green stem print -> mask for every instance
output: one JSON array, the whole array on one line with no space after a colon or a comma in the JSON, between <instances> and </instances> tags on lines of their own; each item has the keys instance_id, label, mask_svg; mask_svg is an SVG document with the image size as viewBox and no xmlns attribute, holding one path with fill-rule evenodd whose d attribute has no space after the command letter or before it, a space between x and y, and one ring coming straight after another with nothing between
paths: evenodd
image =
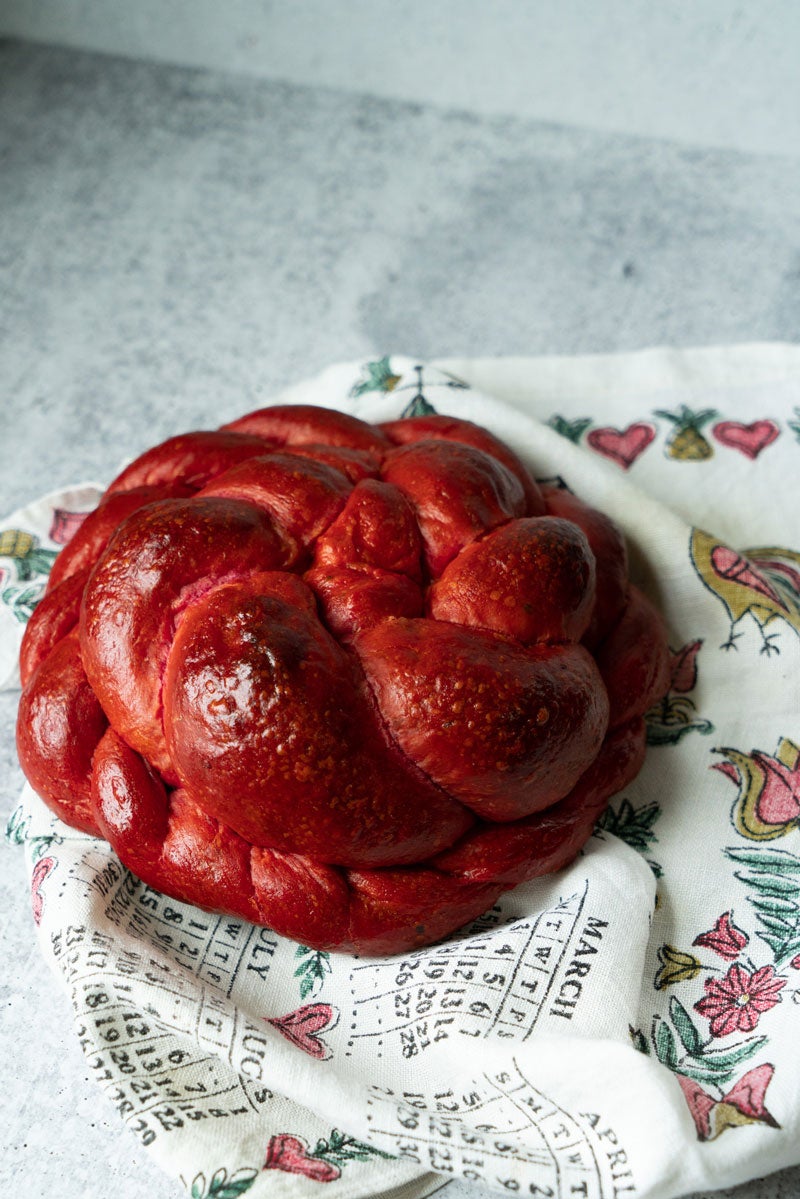
<instances>
[{"instance_id":1,"label":"green stem print","mask_svg":"<svg viewBox=\"0 0 800 1199\"><path fill-rule=\"evenodd\" d=\"M658 1015L654 1016L651 1031L651 1041L656 1057L671 1070L697 1082L714 1084L723 1088L731 1081L739 1065L748 1060L764 1045L768 1038L762 1035L748 1038L730 1047L720 1048L713 1037L704 1038L684 1005L674 995L669 1001L669 1020ZM642 1033L637 1036L643 1040Z\"/></svg>"},{"instance_id":2,"label":"green stem print","mask_svg":"<svg viewBox=\"0 0 800 1199\"><path fill-rule=\"evenodd\" d=\"M352 1161L362 1162L375 1158L391 1160L391 1155L366 1144L333 1128L328 1138L320 1138L312 1151L302 1137L286 1133L274 1135L268 1144L264 1169L271 1169L304 1176L317 1182L333 1182L339 1178L344 1167Z\"/></svg>"},{"instance_id":3,"label":"green stem print","mask_svg":"<svg viewBox=\"0 0 800 1199\"><path fill-rule=\"evenodd\" d=\"M415 371L417 377L416 384L416 392L414 396L404 408L401 414L401 419L405 419L436 414L435 409L425 397L423 387L423 366L416 366Z\"/></svg>"}]
</instances>

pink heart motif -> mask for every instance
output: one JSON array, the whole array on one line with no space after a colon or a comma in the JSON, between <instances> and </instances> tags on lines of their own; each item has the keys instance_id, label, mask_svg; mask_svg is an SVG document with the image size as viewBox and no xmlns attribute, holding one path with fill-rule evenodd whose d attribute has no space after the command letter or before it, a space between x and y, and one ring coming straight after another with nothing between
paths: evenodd
<instances>
[{"instance_id":1,"label":"pink heart motif","mask_svg":"<svg viewBox=\"0 0 800 1199\"><path fill-rule=\"evenodd\" d=\"M39 926L43 912L43 897L41 893L41 887L45 880L55 867L57 861L50 856L39 860L33 870L31 878L31 898L34 922Z\"/></svg>"},{"instance_id":2,"label":"pink heart motif","mask_svg":"<svg viewBox=\"0 0 800 1199\"><path fill-rule=\"evenodd\" d=\"M752 461L779 436L780 429L774 420L764 419L747 424L735 421L723 421L713 425L712 434L720 444L738 450Z\"/></svg>"},{"instance_id":3,"label":"pink heart motif","mask_svg":"<svg viewBox=\"0 0 800 1199\"><path fill-rule=\"evenodd\" d=\"M320 1182L331 1182L340 1177L341 1170L334 1164L309 1154L307 1143L299 1138L285 1133L273 1135L268 1144L264 1169L276 1169L293 1174L300 1174L312 1180Z\"/></svg>"},{"instance_id":4,"label":"pink heart motif","mask_svg":"<svg viewBox=\"0 0 800 1199\"><path fill-rule=\"evenodd\" d=\"M330 1049L318 1035L322 1030L333 1028L338 1020L338 1011L328 1004L316 1003L303 1006L283 1017L268 1018L268 1022L299 1048L318 1060L327 1060L331 1055Z\"/></svg>"},{"instance_id":5,"label":"pink heart motif","mask_svg":"<svg viewBox=\"0 0 800 1199\"><path fill-rule=\"evenodd\" d=\"M653 441L656 435L656 429L652 424L644 422L636 422L621 430L611 427L602 427L591 430L587 435L586 440L593 450L615 462L627 471Z\"/></svg>"}]
</instances>

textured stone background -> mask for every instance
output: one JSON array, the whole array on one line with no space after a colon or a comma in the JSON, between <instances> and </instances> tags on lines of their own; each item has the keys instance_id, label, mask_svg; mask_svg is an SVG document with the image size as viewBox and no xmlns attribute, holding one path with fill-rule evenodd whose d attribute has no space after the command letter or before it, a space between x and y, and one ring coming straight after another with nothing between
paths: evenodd
<instances>
[{"instance_id":1,"label":"textured stone background","mask_svg":"<svg viewBox=\"0 0 800 1199\"><path fill-rule=\"evenodd\" d=\"M768 155L539 122L524 117L420 103L330 89L5 41L0 47L0 512L9 512L36 494L76 479L108 480L122 458L186 427L214 424L266 401L275 390L336 360L392 351L425 357L613 351L664 343L683 345L778 339L797 341L800 327L800 162L787 125L785 153ZM4 1121L0 1187L4 1194L82 1199L178 1196L179 1190L154 1169L88 1081L78 1045L64 1034L68 1003L47 975L33 940L20 853L4 848L0 884L3 951ZM21 781L13 747L14 695L0 695L0 817L12 810ZM800 1170L736 1191L744 1199L777 1199L800 1194ZM447 1199L475 1194L453 1184ZM769 143L780 148L780 120Z\"/></svg>"}]
</instances>

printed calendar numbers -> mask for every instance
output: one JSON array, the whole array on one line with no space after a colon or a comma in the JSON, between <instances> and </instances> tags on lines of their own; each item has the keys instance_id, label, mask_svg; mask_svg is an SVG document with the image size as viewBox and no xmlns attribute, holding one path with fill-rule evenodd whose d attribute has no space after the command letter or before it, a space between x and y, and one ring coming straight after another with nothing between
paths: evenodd
<instances>
[{"instance_id":1,"label":"printed calendar numbers","mask_svg":"<svg viewBox=\"0 0 800 1199\"><path fill-rule=\"evenodd\" d=\"M263 932L241 922L211 915L175 902L141 883L115 863L109 863L86 887L103 897L109 932L72 923L51 935L52 950L71 989L73 1005L83 1019L78 1034L91 1071L122 1117L143 1144L200 1122L234 1119L261 1108L274 1097L268 1087L252 1085L231 1070L227 1060L236 1038L236 1011L229 998L239 971L249 958L251 939ZM134 991L141 996L143 983L148 1001L131 1002ZM115 937L114 928L124 931L126 938Z\"/></svg>"},{"instance_id":2,"label":"printed calendar numbers","mask_svg":"<svg viewBox=\"0 0 800 1199\"><path fill-rule=\"evenodd\" d=\"M468 1038L495 1037L500 1040L524 1040L532 1034L545 1004L553 999L553 981L574 936L584 908L586 889L562 899L535 918L481 929L474 935L435 949L412 952L398 962L359 962L351 972L355 1027L353 1037L363 1048L393 1046L405 1060L414 1058L449 1037Z\"/></svg>"},{"instance_id":3,"label":"printed calendar numbers","mask_svg":"<svg viewBox=\"0 0 800 1199\"><path fill-rule=\"evenodd\" d=\"M514 1060L513 1066L497 1073L477 1076L468 1090L445 1090L431 1096L420 1092L394 1092L386 1088L372 1087L370 1101L371 1128L376 1132L391 1139L398 1157L432 1170L514 1194L538 1196L542 1199L615 1199L619 1178L609 1166L609 1155L603 1152L602 1140L589 1121L579 1121L529 1082Z\"/></svg>"}]
</instances>

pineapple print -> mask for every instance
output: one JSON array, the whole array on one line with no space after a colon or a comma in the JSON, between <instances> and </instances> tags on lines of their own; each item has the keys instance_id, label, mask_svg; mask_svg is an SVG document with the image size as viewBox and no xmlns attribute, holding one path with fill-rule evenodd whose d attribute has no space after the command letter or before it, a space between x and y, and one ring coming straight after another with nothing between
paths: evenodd
<instances>
[{"instance_id":1,"label":"pineapple print","mask_svg":"<svg viewBox=\"0 0 800 1199\"><path fill-rule=\"evenodd\" d=\"M669 457L682 461L700 461L710 458L713 454L713 447L701 431L704 426L718 415L715 409L706 409L696 413L682 404L677 411L655 410L654 415L667 419L676 426L670 431L664 453Z\"/></svg>"},{"instance_id":2,"label":"pineapple print","mask_svg":"<svg viewBox=\"0 0 800 1199\"><path fill-rule=\"evenodd\" d=\"M9 607L16 619L23 623L28 620L43 592L48 574L57 555L57 551L40 548L39 538L23 530L11 528L0 531L0 558L10 560L13 565L12 580L16 574L16 582L5 586L8 572L0 567L0 601Z\"/></svg>"},{"instance_id":3,"label":"pineapple print","mask_svg":"<svg viewBox=\"0 0 800 1199\"><path fill-rule=\"evenodd\" d=\"M0 532L0 558L4 557L12 559L15 565L17 577L20 582L26 582L39 574L48 574L58 552L40 548L38 537L19 529L7 529Z\"/></svg>"},{"instance_id":4,"label":"pineapple print","mask_svg":"<svg viewBox=\"0 0 800 1199\"><path fill-rule=\"evenodd\" d=\"M30 534L20 529L8 529L0 532L0 556L8 557L16 559L26 559L35 545L35 538Z\"/></svg>"}]
</instances>

